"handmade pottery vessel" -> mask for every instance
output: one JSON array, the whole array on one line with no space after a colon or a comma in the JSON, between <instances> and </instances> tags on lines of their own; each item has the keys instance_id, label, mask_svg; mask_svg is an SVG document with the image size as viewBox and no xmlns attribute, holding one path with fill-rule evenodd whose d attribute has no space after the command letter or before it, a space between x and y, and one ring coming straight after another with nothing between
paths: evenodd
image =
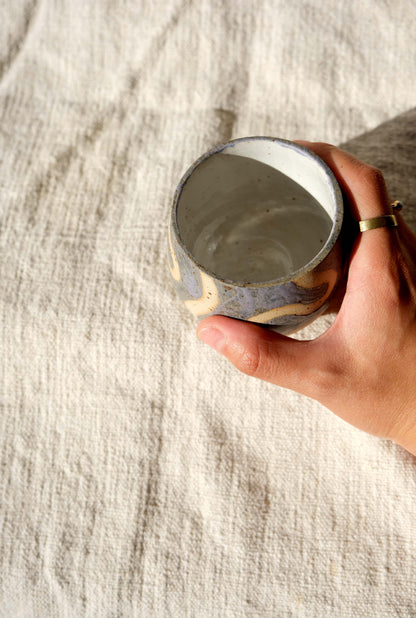
<instances>
[{"instance_id":1,"label":"handmade pottery vessel","mask_svg":"<svg viewBox=\"0 0 416 618\"><path fill-rule=\"evenodd\" d=\"M170 271L180 296L189 310L198 318L219 314L270 326L282 333L288 334L308 324L326 309L342 275L343 261L339 239L343 218L343 202L340 188L332 172L320 158L302 146L286 140L267 137L246 137L217 146L198 159L183 176L176 190L173 202L169 230L169 260Z\"/></svg>"}]
</instances>

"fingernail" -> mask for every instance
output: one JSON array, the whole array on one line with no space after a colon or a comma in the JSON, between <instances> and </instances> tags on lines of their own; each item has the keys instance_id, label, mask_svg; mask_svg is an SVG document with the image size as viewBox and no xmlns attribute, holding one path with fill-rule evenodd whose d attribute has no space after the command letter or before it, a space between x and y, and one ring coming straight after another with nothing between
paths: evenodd
<instances>
[{"instance_id":1,"label":"fingernail","mask_svg":"<svg viewBox=\"0 0 416 618\"><path fill-rule=\"evenodd\" d=\"M216 328L212 327L204 328L198 332L198 336L200 340L214 348L215 350L220 352L223 346L225 339L224 335L221 331Z\"/></svg>"}]
</instances>

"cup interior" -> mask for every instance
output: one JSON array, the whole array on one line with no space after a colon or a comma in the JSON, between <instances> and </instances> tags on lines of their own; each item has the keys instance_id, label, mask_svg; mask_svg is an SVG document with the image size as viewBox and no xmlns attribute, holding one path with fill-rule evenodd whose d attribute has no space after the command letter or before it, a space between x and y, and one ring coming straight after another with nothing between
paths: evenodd
<instances>
[{"instance_id":1,"label":"cup interior","mask_svg":"<svg viewBox=\"0 0 416 618\"><path fill-rule=\"evenodd\" d=\"M339 232L343 214L340 190L332 173L322 160L306 149L292 142L270 138L243 138L212 150L195 163L185 175L178 190L174 206L174 211L179 239L188 254L201 268L213 276L232 284L261 284L292 279L299 272L313 268L331 249Z\"/></svg>"}]
</instances>

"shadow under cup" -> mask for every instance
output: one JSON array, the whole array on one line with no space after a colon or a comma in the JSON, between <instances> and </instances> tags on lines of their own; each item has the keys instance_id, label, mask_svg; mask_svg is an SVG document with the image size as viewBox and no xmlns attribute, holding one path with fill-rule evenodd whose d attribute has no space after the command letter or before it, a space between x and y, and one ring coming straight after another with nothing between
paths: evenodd
<instances>
[{"instance_id":1,"label":"shadow under cup","mask_svg":"<svg viewBox=\"0 0 416 618\"><path fill-rule=\"evenodd\" d=\"M270 326L282 333L294 332L313 320L325 310L342 274L342 260L339 237L343 219L343 205L341 191L332 173L320 158L300 145L285 140L263 137L239 138L215 148L204 155L186 172L175 193L169 231L170 269L180 296L189 310L199 318L219 314Z\"/></svg>"}]
</instances>

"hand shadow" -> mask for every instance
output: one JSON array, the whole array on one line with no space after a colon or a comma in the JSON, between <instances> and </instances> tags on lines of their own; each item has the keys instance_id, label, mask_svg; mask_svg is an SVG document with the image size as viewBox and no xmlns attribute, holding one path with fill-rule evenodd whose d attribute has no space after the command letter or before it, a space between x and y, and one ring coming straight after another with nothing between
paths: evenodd
<instances>
[{"instance_id":1,"label":"hand shadow","mask_svg":"<svg viewBox=\"0 0 416 618\"><path fill-rule=\"evenodd\" d=\"M403 203L404 208L401 214L411 229L416 233L416 165L415 161L416 143L416 107L390 120L383 123L373 130L358 136L340 145L341 148L349 152L363 161L379 168L383 173L392 200L400 199Z\"/></svg>"},{"instance_id":2,"label":"hand shadow","mask_svg":"<svg viewBox=\"0 0 416 618\"><path fill-rule=\"evenodd\" d=\"M343 150L347 151L363 161L378 168L382 171L392 201L398 199L405 205L401 214L412 231L416 234L416 166L415 162L416 142L416 107L380 125L373 130L355 137L340 145ZM343 248L345 255L349 256L354 244L354 240L358 234L356 221L347 214L344 223L343 231L344 239ZM347 272L345 272L325 314L335 313L339 310L346 289ZM350 258L346 258L347 264Z\"/></svg>"}]
</instances>

